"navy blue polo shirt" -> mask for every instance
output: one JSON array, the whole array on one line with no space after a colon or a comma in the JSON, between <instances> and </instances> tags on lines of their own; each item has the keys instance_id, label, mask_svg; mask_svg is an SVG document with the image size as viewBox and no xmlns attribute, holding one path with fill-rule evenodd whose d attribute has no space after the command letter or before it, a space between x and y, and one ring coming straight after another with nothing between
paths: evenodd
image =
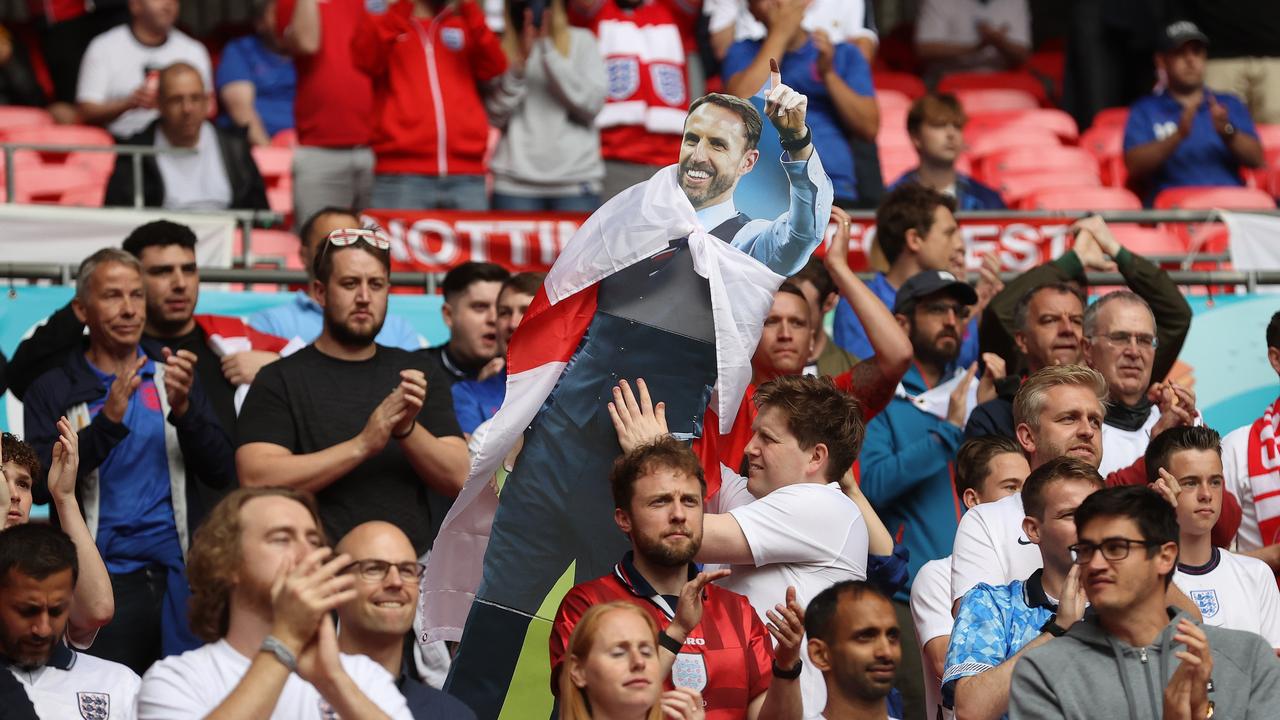
<instances>
[{"instance_id":1,"label":"navy blue polo shirt","mask_svg":"<svg viewBox=\"0 0 1280 720\"><path fill-rule=\"evenodd\" d=\"M1210 114L1210 107L1206 96L1194 117L1190 133L1153 177L1143 204L1150 206L1159 192L1170 187L1195 186L1243 186L1239 163L1215 129ZM1184 107L1166 91L1142 97L1131 106L1125 130L1123 145L1124 151L1168 137L1177 131ZM1206 90L1227 110L1229 120L1236 130L1257 137L1256 129L1245 105L1233 95Z\"/></svg>"},{"instance_id":2,"label":"navy blue polo shirt","mask_svg":"<svg viewBox=\"0 0 1280 720\"><path fill-rule=\"evenodd\" d=\"M807 40L803 46L784 55L779 62L780 73L784 83L808 98L806 121L812 133L812 144L821 157L823 166L831 180L836 201L851 201L857 199L854 165L848 130L842 125L830 93L817 70L818 50L812 40ZM855 93L867 97L874 96L870 67L858 47L848 43L839 43L834 46L833 66L836 73ZM727 79L747 68L759 52L763 40L741 40L732 45L722 63L721 76Z\"/></svg>"}]
</instances>

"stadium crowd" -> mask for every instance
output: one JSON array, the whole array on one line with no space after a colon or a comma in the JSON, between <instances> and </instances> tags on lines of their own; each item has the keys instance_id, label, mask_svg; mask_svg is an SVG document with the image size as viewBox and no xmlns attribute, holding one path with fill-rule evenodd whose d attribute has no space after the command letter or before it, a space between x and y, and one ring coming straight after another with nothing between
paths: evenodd
<instances>
[{"instance_id":1,"label":"stadium crowd","mask_svg":"<svg viewBox=\"0 0 1280 720\"><path fill-rule=\"evenodd\" d=\"M391 240L360 217L364 208L590 212L673 178L706 233L786 278L771 294L732 431L701 421L719 368L680 344L649 379L625 372L622 341L652 314L692 342L705 331L674 281L645 303L618 300L618 286L677 273L652 257L601 290L599 313L544 407L560 414L506 457L489 555L512 543L612 567L575 583L553 611L548 649L536 648L563 719L863 720L1273 717L1280 704L1280 399L1242 428L1207 428L1193 389L1170 375L1192 327L1191 308L1168 274L1095 214L1073 223L1065 253L1009 280L990 256L970 281L957 211L1004 208L1021 193L1018 174L970 175L964 134L978 102L944 90L947 77L1019 70L1033 53L1027 0L920 0L911 45L930 91L888 113L875 71L881 49L872 4L851 0L516 0L468 1L267 0L255 5L254 32L222 47L219 60L176 27L178 0L128 0L42 25L57 117L103 128L123 144L190 150L117 161L103 190L106 204L129 205L139 185L148 206L178 211L271 207L254 150L293 137L290 203L308 283L286 302L244 318L201 313L196 233L180 222L154 219L82 260L73 299L20 342L0 380L22 404L24 438L6 432L0 445L0 662L0 718L534 718L478 687L510 683L520 656L478 641L500 630L481 586L461 644L422 641L426 564L508 392L510 349L541 337L517 332L529 312L545 312L553 277L470 260L450 269L441 283L447 342L428 348L407 318L389 312ZM1121 178L1148 207L1171 187L1244 185L1268 161L1258 128L1280 120L1280 55L1248 39L1280 23L1270 7L1251 19L1211 3L1181 2L1149 20L1148 82L1113 135ZM732 204L738 181L766 158L756 147L766 126L781 146L792 211L772 221ZM865 283L849 266L852 208L873 208L883 269ZM571 516L597 499L613 509L563 526L514 516L561 490L534 482L557 474L581 483L556 499ZM888 123L910 143L915 165L888 179L881 163ZM1280 376L1280 311L1255 344ZM599 370L581 408L569 401L584 368ZM829 220L836 227L824 254L811 256ZM588 441L605 462L563 451ZM1090 277L1106 273L1124 282L1098 291ZM32 519L32 504L48 504L50 523Z\"/></svg>"}]
</instances>

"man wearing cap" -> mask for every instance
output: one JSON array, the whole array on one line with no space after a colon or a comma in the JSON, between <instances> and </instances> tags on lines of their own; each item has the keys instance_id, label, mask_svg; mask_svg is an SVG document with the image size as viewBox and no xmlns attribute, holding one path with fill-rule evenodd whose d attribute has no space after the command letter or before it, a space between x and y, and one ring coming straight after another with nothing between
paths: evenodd
<instances>
[{"instance_id":1,"label":"man wearing cap","mask_svg":"<svg viewBox=\"0 0 1280 720\"><path fill-rule=\"evenodd\" d=\"M949 555L962 509L952 488L951 465L964 439L962 430L969 410L976 405L976 363L949 374L946 369L959 354L966 321L978 300L976 291L947 271L931 270L912 275L898 290L893 309L896 319L908 334L913 349L913 361L889 406L869 423L861 461L861 489L885 524L909 550L910 575L914 578L924 562ZM904 694L921 685L921 664L909 608L910 584L894 596L904 651L898 679Z\"/></svg>"},{"instance_id":2,"label":"man wearing cap","mask_svg":"<svg viewBox=\"0 0 1280 720\"><path fill-rule=\"evenodd\" d=\"M1185 186L1243 186L1239 167L1260 167L1264 160L1262 148L1247 108L1236 96L1209 90L1204 83L1209 39L1193 22L1183 20L1168 25L1163 32L1155 62L1167 79L1164 91L1140 98L1131 106L1124 137L1125 163L1130 179L1145 185L1144 203L1150 206L1158 193L1167 188Z\"/></svg>"}]
</instances>

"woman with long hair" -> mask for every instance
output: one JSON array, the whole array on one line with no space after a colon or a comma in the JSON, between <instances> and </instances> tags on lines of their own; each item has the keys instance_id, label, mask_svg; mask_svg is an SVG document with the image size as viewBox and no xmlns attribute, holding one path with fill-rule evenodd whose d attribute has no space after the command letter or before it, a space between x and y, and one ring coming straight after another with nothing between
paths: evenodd
<instances>
[{"instance_id":1,"label":"woman with long hair","mask_svg":"<svg viewBox=\"0 0 1280 720\"><path fill-rule=\"evenodd\" d=\"M485 99L491 124L503 131L490 165L494 178L493 208L499 210L592 212L598 205L604 169L595 117L604 105L607 79L594 35L588 30L569 26L564 0L505 0L506 25L501 41L508 58L508 69Z\"/></svg>"},{"instance_id":2,"label":"woman with long hair","mask_svg":"<svg viewBox=\"0 0 1280 720\"><path fill-rule=\"evenodd\" d=\"M624 601L615 601L590 607L573 629L559 680L560 720L704 720L702 697L696 690L681 688L664 692L661 664L658 655L658 628L652 617L640 607Z\"/></svg>"}]
</instances>

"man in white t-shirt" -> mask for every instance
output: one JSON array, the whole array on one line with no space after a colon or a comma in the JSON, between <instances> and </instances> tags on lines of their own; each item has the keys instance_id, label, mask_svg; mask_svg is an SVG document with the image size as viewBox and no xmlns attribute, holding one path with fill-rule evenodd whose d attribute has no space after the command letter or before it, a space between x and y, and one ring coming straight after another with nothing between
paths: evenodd
<instances>
[{"instance_id":1,"label":"man in white t-shirt","mask_svg":"<svg viewBox=\"0 0 1280 720\"><path fill-rule=\"evenodd\" d=\"M868 557L867 525L856 504L840 488L839 479L855 463L865 431L861 407L855 398L839 390L828 377L782 376L760 386L752 397L758 411L752 426L753 434L745 449L749 477L743 478L723 467L721 487L708 504L702 546L695 561L729 566L732 574L718 584L746 596L764 623L771 622L767 615L792 586L802 607L821 591L842 580L866 580ZM611 406L624 453L667 432L664 419L655 415L647 393L642 387L638 403L627 386L621 382ZM803 665L800 684L806 712L816 712L825 705L823 676L810 664Z\"/></svg>"},{"instance_id":2,"label":"man in white t-shirt","mask_svg":"<svg viewBox=\"0 0 1280 720\"><path fill-rule=\"evenodd\" d=\"M1104 416L1105 379L1097 371L1080 365L1059 365L1045 367L1029 376L1014 398L1015 434L1032 470L1061 455L1069 455L1097 467L1103 456L1101 428ZM1022 528L1024 513L1020 494L1014 494L995 502L979 506L964 515L957 530L952 557L951 594L955 607L967 591L979 583L998 586L1029 577L1041 564L1039 549L1025 537Z\"/></svg>"},{"instance_id":3,"label":"man in white t-shirt","mask_svg":"<svg viewBox=\"0 0 1280 720\"><path fill-rule=\"evenodd\" d=\"M130 22L101 34L90 43L82 59L77 89L78 110L84 123L106 127L116 138L126 138L140 131L157 116L158 72L174 62L186 62L199 69L205 88L213 87L210 57L204 46L174 27L179 11L179 0L129 0Z\"/></svg>"},{"instance_id":4,"label":"man in white t-shirt","mask_svg":"<svg viewBox=\"0 0 1280 720\"><path fill-rule=\"evenodd\" d=\"M927 718L951 717L952 712L942 706L941 683L953 622L951 593L951 555L925 563L918 571L911 588L910 607L923 662ZM1020 448L1012 439L997 434L967 440L959 449L954 465L955 489L966 510L1018 493L1031 469Z\"/></svg>"},{"instance_id":5,"label":"man in white t-shirt","mask_svg":"<svg viewBox=\"0 0 1280 720\"><path fill-rule=\"evenodd\" d=\"M137 675L126 666L78 652L66 645L65 638L78 572L77 547L66 534L46 524L22 524L0 532L0 652L10 673L22 684L38 718L93 718L97 720L132 719L140 681Z\"/></svg>"},{"instance_id":6,"label":"man in white t-shirt","mask_svg":"<svg viewBox=\"0 0 1280 720\"><path fill-rule=\"evenodd\" d=\"M946 73L968 71L998 71L1015 69L1028 58L1031 47L1031 19L1027 0L921 0L915 28L915 47L917 55L926 67L926 81L931 83Z\"/></svg>"},{"instance_id":7,"label":"man in white t-shirt","mask_svg":"<svg viewBox=\"0 0 1280 720\"><path fill-rule=\"evenodd\" d=\"M1264 561L1215 547L1209 538L1223 506L1223 466L1218 432L1205 427L1184 427L1171 429L1152 440L1146 455L1149 478L1164 477L1166 485L1179 490L1176 505L1180 532L1178 562L1173 582L1196 603L1205 624L1259 634L1274 648L1280 648L1280 596L1273 573Z\"/></svg>"},{"instance_id":8,"label":"man in white t-shirt","mask_svg":"<svg viewBox=\"0 0 1280 720\"><path fill-rule=\"evenodd\" d=\"M873 58L878 44L878 35L871 4L860 0L812 0L805 9L801 27L808 32L824 31L833 43L853 42L870 62ZM705 0L702 11L708 18L708 28L713 52L721 59L734 41L763 39L767 33L765 26L752 14L744 0Z\"/></svg>"},{"instance_id":9,"label":"man in white t-shirt","mask_svg":"<svg viewBox=\"0 0 1280 720\"><path fill-rule=\"evenodd\" d=\"M176 720L183 718L272 718L276 720L327 720L332 717L407 720L412 716L390 673L365 655L340 655L331 611L356 597L354 573L341 573L353 561L347 554L334 555L326 545L314 498L300 490L277 488L238 488L216 505L193 539L187 568L192 587L191 622L193 631L209 644L157 662L144 676L137 706L139 719Z\"/></svg>"}]
</instances>

